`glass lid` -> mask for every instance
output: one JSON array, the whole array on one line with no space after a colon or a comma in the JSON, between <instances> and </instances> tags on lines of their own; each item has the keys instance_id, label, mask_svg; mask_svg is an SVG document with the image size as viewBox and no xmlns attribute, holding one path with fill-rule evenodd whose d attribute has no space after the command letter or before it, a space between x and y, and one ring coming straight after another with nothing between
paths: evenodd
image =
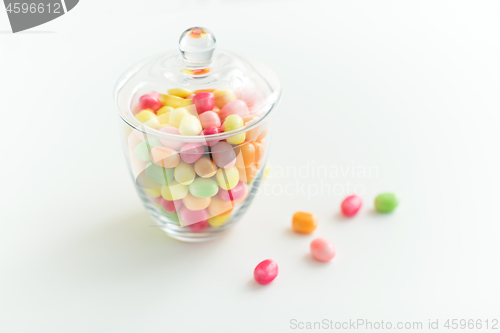
<instances>
[{"instance_id":1,"label":"glass lid","mask_svg":"<svg viewBox=\"0 0 500 333\"><path fill-rule=\"evenodd\" d=\"M182 32L179 42L179 50L167 52L147 58L126 71L120 78L115 88L114 96L122 119L133 128L150 136L177 141L195 142L217 140L221 140L256 127L276 109L281 96L281 85L274 72L262 63L216 48L216 37L208 28L194 27ZM203 125L205 118L215 117L213 113L219 117L220 123L216 130L205 131L205 125L200 133L195 134L181 130L176 122L176 115L182 113L195 116ZM236 129L228 128L224 131L225 118L234 114L240 116L244 124ZM177 126L179 133L163 128Z\"/></svg>"}]
</instances>

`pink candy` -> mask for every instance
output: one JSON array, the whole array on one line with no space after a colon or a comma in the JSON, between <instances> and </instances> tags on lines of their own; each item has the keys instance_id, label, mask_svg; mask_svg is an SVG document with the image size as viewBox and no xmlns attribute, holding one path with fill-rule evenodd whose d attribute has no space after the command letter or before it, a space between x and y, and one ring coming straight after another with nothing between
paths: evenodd
<instances>
[{"instance_id":1,"label":"pink candy","mask_svg":"<svg viewBox=\"0 0 500 333\"><path fill-rule=\"evenodd\" d=\"M209 127L219 127L221 126L221 122L219 117L218 114L212 111L207 111L199 115L199 119L201 123L203 129L205 129Z\"/></svg>"},{"instance_id":2,"label":"pink candy","mask_svg":"<svg viewBox=\"0 0 500 333\"><path fill-rule=\"evenodd\" d=\"M150 93L152 94L147 94L142 96L139 100L138 107L138 111L141 111L145 109L151 109L155 111L156 111L163 106L159 100L159 94L157 93Z\"/></svg>"},{"instance_id":3,"label":"pink candy","mask_svg":"<svg viewBox=\"0 0 500 333\"><path fill-rule=\"evenodd\" d=\"M160 139L160 141L164 146L175 150L179 150L184 144L183 142L179 141ZM176 128L172 126L166 126L162 128L158 131L165 133L177 135L180 135L179 130Z\"/></svg>"},{"instance_id":4,"label":"pink candy","mask_svg":"<svg viewBox=\"0 0 500 333\"><path fill-rule=\"evenodd\" d=\"M236 154L231 144L223 141L218 143L212 147L212 154L214 162L221 168L229 168L235 165L236 161Z\"/></svg>"},{"instance_id":5,"label":"pink candy","mask_svg":"<svg viewBox=\"0 0 500 333\"><path fill-rule=\"evenodd\" d=\"M183 161L187 163L194 163L199 159L202 157L205 152L205 147L203 143L195 142L191 142L193 143L188 143L183 146L180 150L180 155Z\"/></svg>"},{"instance_id":6,"label":"pink candy","mask_svg":"<svg viewBox=\"0 0 500 333\"><path fill-rule=\"evenodd\" d=\"M160 203L163 209L168 212L172 213L178 211L183 205L182 200L175 200L173 201L165 200L162 196L161 199Z\"/></svg>"},{"instance_id":7,"label":"pink candy","mask_svg":"<svg viewBox=\"0 0 500 333\"><path fill-rule=\"evenodd\" d=\"M246 192L246 187L245 183L240 181L233 189L229 190L225 190L221 188L220 188L218 193L221 199L225 200L226 201L235 201L239 200L243 198Z\"/></svg>"},{"instance_id":8,"label":"pink candy","mask_svg":"<svg viewBox=\"0 0 500 333\"><path fill-rule=\"evenodd\" d=\"M184 223L185 225L189 225L207 220L208 220L209 216L208 210L206 209L194 211L190 210L184 206L180 208L180 217Z\"/></svg>"},{"instance_id":9,"label":"pink candy","mask_svg":"<svg viewBox=\"0 0 500 333\"><path fill-rule=\"evenodd\" d=\"M238 115L242 118L244 118L250 114L249 109L247 105L244 101L240 100L233 100L225 105L221 110L219 115L222 122L224 122L226 117L233 114Z\"/></svg>"},{"instance_id":10,"label":"pink candy","mask_svg":"<svg viewBox=\"0 0 500 333\"><path fill-rule=\"evenodd\" d=\"M262 285L268 284L274 280L277 277L278 273L278 265L272 260L268 259L263 261L257 265L254 271L254 279L260 284L264 284Z\"/></svg>"},{"instance_id":11,"label":"pink candy","mask_svg":"<svg viewBox=\"0 0 500 333\"><path fill-rule=\"evenodd\" d=\"M317 238L311 242L310 247L311 253L314 258L319 261L324 262L328 262L335 257L336 253L335 247L328 240L321 238Z\"/></svg>"},{"instance_id":12,"label":"pink candy","mask_svg":"<svg viewBox=\"0 0 500 333\"><path fill-rule=\"evenodd\" d=\"M215 96L213 93L209 92L201 92L196 94L193 98L193 102L195 106L198 113L199 114L201 114L207 111L212 111L215 105Z\"/></svg>"},{"instance_id":13,"label":"pink candy","mask_svg":"<svg viewBox=\"0 0 500 333\"><path fill-rule=\"evenodd\" d=\"M205 220L200 222L188 225L187 227L189 228L191 232L202 232L208 228L209 224L207 220Z\"/></svg>"},{"instance_id":14,"label":"pink candy","mask_svg":"<svg viewBox=\"0 0 500 333\"><path fill-rule=\"evenodd\" d=\"M341 205L341 210L343 214L347 217L351 217L357 214L357 213L361 207L362 203L362 199L357 195L353 195L346 197L343 201Z\"/></svg>"},{"instance_id":15,"label":"pink candy","mask_svg":"<svg viewBox=\"0 0 500 333\"><path fill-rule=\"evenodd\" d=\"M212 135L217 134L221 132L219 128L215 127L208 127L202 131L201 135ZM208 146L212 146L216 145L219 141L220 140L216 140L212 141L205 141L203 144Z\"/></svg>"}]
</instances>

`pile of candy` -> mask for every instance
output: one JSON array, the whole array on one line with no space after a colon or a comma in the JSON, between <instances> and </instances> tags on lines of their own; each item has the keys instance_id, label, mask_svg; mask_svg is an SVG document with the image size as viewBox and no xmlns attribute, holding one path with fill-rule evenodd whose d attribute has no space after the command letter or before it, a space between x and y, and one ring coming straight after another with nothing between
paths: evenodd
<instances>
[{"instance_id":1,"label":"pile of candy","mask_svg":"<svg viewBox=\"0 0 500 333\"><path fill-rule=\"evenodd\" d=\"M182 226L187 226L191 232L201 232L210 226L216 228L222 226L228 221L234 207L244 201L249 193L251 183L263 166L266 147L266 136L267 130L263 125L243 132L238 132L224 140L215 140L205 136L241 129L256 117L256 108L252 108L254 102L227 90L205 89L192 92L185 89L170 89L167 94L153 92L141 96L134 111L135 118L143 125L163 133L171 135L172 140L130 134L128 141L129 155L138 186L149 196L151 201L159 205L162 214ZM203 136L207 138L201 142L187 142L181 136Z\"/></svg>"},{"instance_id":2,"label":"pile of candy","mask_svg":"<svg viewBox=\"0 0 500 333\"><path fill-rule=\"evenodd\" d=\"M299 211L294 214L292 218L292 229L296 232L304 234L310 234L316 230L318 223L318 219L316 215L312 213ZM334 258L336 254L336 250L333 244L324 238L316 238L310 244L310 248L311 256L316 260L322 262L328 262ZM257 265L254 271L254 278L256 282L263 285L268 284L274 280L278 274L278 267L277 263L270 259L266 259ZM384 213L390 213L398 206L399 202L398 198L392 193L382 193L375 198L374 206L377 212ZM352 217L358 213L362 205L362 199L357 195L352 195L345 198L341 204L341 211L345 217Z\"/></svg>"}]
</instances>

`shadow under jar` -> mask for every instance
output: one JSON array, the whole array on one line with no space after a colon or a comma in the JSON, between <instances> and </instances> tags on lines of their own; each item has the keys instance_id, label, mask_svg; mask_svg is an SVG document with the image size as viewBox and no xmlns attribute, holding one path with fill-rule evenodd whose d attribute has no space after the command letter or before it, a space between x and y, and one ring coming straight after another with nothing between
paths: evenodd
<instances>
[{"instance_id":1,"label":"shadow under jar","mask_svg":"<svg viewBox=\"0 0 500 333\"><path fill-rule=\"evenodd\" d=\"M182 32L179 43L180 52L174 51L150 57L131 68L122 75L115 87L114 96L122 122L122 139L126 161L138 193L152 219L170 236L176 239L189 242L197 242L213 239L236 223L249 208L263 176L269 149L268 119L277 107L281 96L280 82L272 70L257 61L247 59L225 51L217 50L215 37L207 28L195 27Z\"/></svg>"}]
</instances>

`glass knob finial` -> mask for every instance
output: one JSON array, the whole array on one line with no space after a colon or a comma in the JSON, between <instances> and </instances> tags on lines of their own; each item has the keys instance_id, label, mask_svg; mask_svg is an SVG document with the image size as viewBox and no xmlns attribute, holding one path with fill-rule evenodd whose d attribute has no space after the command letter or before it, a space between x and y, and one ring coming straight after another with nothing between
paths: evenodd
<instances>
[{"instance_id":1,"label":"glass knob finial","mask_svg":"<svg viewBox=\"0 0 500 333\"><path fill-rule=\"evenodd\" d=\"M216 45L216 39L213 33L208 29L200 27L193 27L184 31L181 36L179 42L179 48L186 63L195 66L205 65L211 62Z\"/></svg>"}]
</instances>

